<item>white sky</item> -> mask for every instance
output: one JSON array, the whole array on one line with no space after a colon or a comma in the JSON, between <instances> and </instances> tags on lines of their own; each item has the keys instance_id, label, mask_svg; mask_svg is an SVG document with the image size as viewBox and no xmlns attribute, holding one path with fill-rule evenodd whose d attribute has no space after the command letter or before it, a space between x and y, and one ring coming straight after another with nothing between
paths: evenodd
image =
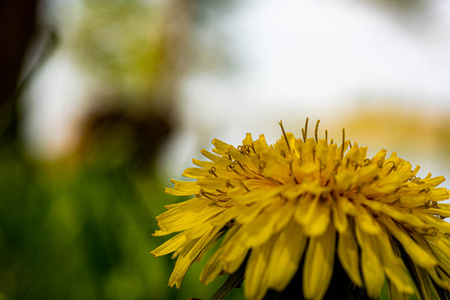
<instances>
[{"instance_id":1,"label":"white sky","mask_svg":"<svg viewBox=\"0 0 450 300\"><path fill-rule=\"evenodd\" d=\"M338 0L271 1L267 0L235 1L236 6L230 15L224 16L213 26L228 38L224 43L233 57L236 67L236 73L220 76L195 72L183 85L181 103L177 109L182 128L166 151L160 163L177 174L190 163L193 153L198 153L199 147L209 147L209 143L215 136L233 144L239 144L247 131L255 135L266 133L271 142L281 135L277 123L281 118L297 135L307 115L313 120L320 118L325 129L328 120L336 121L340 115L358 103L357 99L369 94L374 100L366 100L368 107L376 107L380 98L396 98L406 106L416 106L435 111L450 111L450 0L429 0L424 12L401 13L374 6L374 1ZM64 141L71 132L75 120L86 105L83 101L83 89L88 90L87 82L77 77L76 67L63 55L57 55L50 62L32 88L30 95L33 103L28 129L31 144L40 156L52 156L64 151Z\"/></svg>"},{"instance_id":2,"label":"white sky","mask_svg":"<svg viewBox=\"0 0 450 300\"><path fill-rule=\"evenodd\" d=\"M216 136L234 144L239 144L247 132L252 132L254 136L265 132L273 142L280 134L277 122L281 119L298 133L307 115L313 120L320 118L326 127L327 118L336 122L341 114L353 107L358 98L371 96L363 105L374 108L387 102L378 103L378 99L396 99L407 108L421 107L430 113L450 110L450 1L430 1L427 10L404 15L373 6L373 2L345 0L302 1L288 0L284 1L251 0L241 3L236 12L217 25L226 32L229 39L228 44L235 56L238 72L232 76L213 77L209 74L195 74L184 85L184 98L179 113L185 125L177 137L185 147L178 147L174 143L166 155L170 170L180 170L190 163L192 152L198 153L199 146L210 148L209 141Z\"/></svg>"}]
</instances>

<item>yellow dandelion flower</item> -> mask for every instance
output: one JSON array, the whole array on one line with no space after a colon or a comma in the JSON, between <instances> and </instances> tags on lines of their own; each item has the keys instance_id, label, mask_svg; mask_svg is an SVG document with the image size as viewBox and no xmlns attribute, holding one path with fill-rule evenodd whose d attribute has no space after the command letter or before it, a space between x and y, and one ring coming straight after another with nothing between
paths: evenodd
<instances>
[{"instance_id":1,"label":"yellow dandelion flower","mask_svg":"<svg viewBox=\"0 0 450 300\"><path fill-rule=\"evenodd\" d=\"M314 138L307 138L307 121L302 138L297 140L292 133L286 133L280 123L284 135L274 145L268 146L263 134L255 141L249 133L238 148L215 139L213 153L204 150L200 152L211 161L192 160L199 167L185 169L183 175L197 180L188 182L172 180L175 188L166 188L167 193L178 196L195 195L191 200L166 206L167 211L156 218L160 229L153 235L160 236L179 232L152 252L155 257L171 253L178 258L168 284L179 288L182 280L192 263L215 244L221 243L204 267L200 277L202 283L207 284L221 274L232 274L244 268L244 291L246 299L262 299L269 290L284 291L296 274L301 274L302 285L300 291L305 299L322 299L327 292L336 264L340 264L353 285L364 289L369 297L378 298L386 281L392 299L402 299L415 292L419 298L450 297L450 224L442 219L450 216L450 205L440 202L449 198L448 189L436 187L445 180L443 176L418 178L419 165L413 169L410 163L398 157L395 152L386 158L387 150L381 150L372 158L366 158L367 149L345 139L345 131L341 145L328 140L326 130L324 139L318 139L318 121Z\"/></svg>"}]
</instances>

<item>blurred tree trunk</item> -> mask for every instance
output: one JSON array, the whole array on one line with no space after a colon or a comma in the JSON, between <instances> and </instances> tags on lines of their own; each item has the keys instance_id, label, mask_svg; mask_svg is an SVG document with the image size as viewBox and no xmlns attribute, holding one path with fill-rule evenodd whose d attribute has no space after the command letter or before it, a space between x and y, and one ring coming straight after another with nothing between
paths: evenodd
<instances>
[{"instance_id":1,"label":"blurred tree trunk","mask_svg":"<svg viewBox=\"0 0 450 300\"><path fill-rule=\"evenodd\" d=\"M17 140L17 98L15 95L19 82L20 74L27 48L36 30L36 16L37 0L2 0L0 3L0 99L0 116L1 144L11 142Z\"/></svg>"}]
</instances>

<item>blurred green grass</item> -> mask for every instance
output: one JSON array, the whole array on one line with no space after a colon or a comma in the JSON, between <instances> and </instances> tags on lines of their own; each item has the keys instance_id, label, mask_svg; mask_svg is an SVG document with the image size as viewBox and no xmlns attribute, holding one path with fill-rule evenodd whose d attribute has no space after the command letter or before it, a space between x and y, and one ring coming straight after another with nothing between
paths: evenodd
<instances>
[{"instance_id":1,"label":"blurred green grass","mask_svg":"<svg viewBox=\"0 0 450 300\"><path fill-rule=\"evenodd\" d=\"M184 280L181 291L166 286L175 262L168 257L154 258L149 252L167 239L151 237L151 233L157 228L155 216L164 211L164 205L179 200L164 194L164 185L154 170L138 171L129 166L127 160L119 159L117 153L103 151L101 160L93 158L83 163L67 161L48 164L34 162L13 145L0 148L0 189L1 193L0 210L0 295L2 299L185 299L190 297L209 298L223 281L218 280L209 286L203 286L197 281L202 264L196 264Z\"/></svg>"}]
</instances>

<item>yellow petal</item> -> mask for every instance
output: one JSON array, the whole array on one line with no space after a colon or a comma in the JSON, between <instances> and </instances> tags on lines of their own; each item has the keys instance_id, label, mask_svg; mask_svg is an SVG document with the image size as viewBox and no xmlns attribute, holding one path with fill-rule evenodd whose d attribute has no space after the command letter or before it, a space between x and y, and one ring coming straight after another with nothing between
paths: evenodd
<instances>
[{"instance_id":1,"label":"yellow petal","mask_svg":"<svg viewBox=\"0 0 450 300\"><path fill-rule=\"evenodd\" d=\"M441 204L439 204L439 206L440 208L431 208L427 210L428 212L433 214L435 215L439 215L446 218L450 217L450 209L448 207L444 208L441 208Z\"/></svg>"},{"instance_id":2,"label":"yellow petal","mask_svg":"<svg viewBox=\"0 0 450 300\"><path fill-rule=\"evenodd\" d=\"M342 266L352 281L354 283L360 287L363 285L360 273L359 262L359 250L355 238L353 231L353 227L345 232L341 232L339 236L337 253Z\"/></svg>"},{"instance_id":3,"label":"yellow petal","mask_svg":"<svg viewBox=\"0 0 450 300\"><path fill-rule=\"evenodd\" d=\"M275 239L273 238L266 243L259 247L252 249L249 259L247 263L245 272L244 289L245 297L248 299L252 299L259 300L263 298L266 293L268 289L268 274L267 270L268 264L270 258L271 252Z\"/></svg>"},{"instance_id":4,"label":"yellow petal","mask_svg":"<svg viewBox=\"0 0 450 300\"><path fill-rule=\"evenodd\" d=\"M300 205L297 206L296 214L296 218L299 223L304 226L304 231L306 235L311 236L319 236L323 234L327 229L330 222L330 214L331 204L330 199L324 200L320 199L317 195L313 200L306 198L300 199Z\"/></svg>"},{"instance_id":5,"label":"yellow petal","mask_svg":"<svg viewBox=\"0 0 450 300\"><path fill-rule=\"evenodd\" d=\"M359 186L361 185L365 185L368 183L373 182L373 179L378 175L379 169L377 165L375 164L370 164L366 166L365 166L359 170L358 178L356 182L355 181L355 185Z\"/></svg>"},{"instance_id":6,"label":"yellow petal","mask_svg":"<svg viewBox=\"0 0 450 300\"><path fill-rule=\"evenodd\" d=\"M380 218L380 219L392 235L401 243L404 249L415 263L421 267L427 269L435 266L437 263L436 259L428 252L421 247L407 234L403 228L396 225L393 221L386 217Z\"/></svg>"},{"instance_id":7,"label":"yellow petal","mask_svg":"<svg viewBox=\"0 0 450 300\"><path fill-rule=\"evenodd\" d=\"M265 188L261 188L257 190L242 195L241 191L238 192L241 194L235 194L229 193L230 196L232 196L235 202L244 206L254 204L252 203L257 203L258 205L265 206L272 204L274 198L275 198L286 189L284 186L270 186L266 185Z\"/></svg>"},{"instance_id":8,"label":"yellow petal","mask_svg":"<svg viewBox=\"0 0 450 300\"><path fill-rule=\"evenodd\" d=\"M231 184L232 186L236 186L240 183L237 180L228 178L211 177L207 177L205 178L199 178L197 179L197 183L200 188L207 189L214 191L217 189L227 189L230 185Z\"/></svg>"},{"instance_id":9,"label":"yellow petal","mask_svg":"<svg viewBox=\"0 0 450 300\"><path fill-rule=\"evenodd\" d=\"M237 270L243 261L249 249L247 246L240 242L241 240L240 234L242 233L240 225L234 225L227 233L222 243L221 248L223 248L223 253L222 258L224 263L223 267L226 272L231 273Z\"/></svg>"},{"instance_id":10,"label":"yellow petal","mask_svg":"<svg viewBox=\"0 0 450 300\"><path fill-rule=\"evenodd\" d=\"M352 202L350 202L348 198L344 197L339 197L338 195L337 200L337 204L342 208L343 212L349 215L353 216L357 216L358 214L358 212L355 206Z\"/></svg>"},{"instance_id":11,"label":"yellow petal","mask_svg":"<svg viewBox=\"0 0 450 300\"><path fill-rule=\"evenodd\" d=\"M274 233L282 228L290 219L290 217L293 213L293 206L292 201L286 203L284 199L279 198L277 199L273 199L273 204L261 212L252 222L248 222L242 225L242 238L241 242L245 244L249 247L255 247L259 246L268 240Z\"/></svg>"},{"instance_id":12,"label":"yellow petal","mask_svg":"<svg viewBox=\"0 0 450 300\"><path fill-rule=\"evenodd\" d=\"M445 188L432 188L428 193L429 196L432 201L440 201L447 200L449 197L448 190Z\"/></svg>"},{"instance_id":13,"label":"yellow petal","mask_svg":"<svg viewBox=\"0 0 450 300\"><path fill-rule=\"evenodd\" d=\"M202 223L202 224L197 225L185 230L183 233L184 233L187 239L192 240L197 239L208 233L211 229L211 227L213 227L211 223L205 224ZM220 226L219 230L221 228Z\"/></svg>"},{"instance_id":14,"label":"yellow petal","mask_svg":"<svg viewBox=\"0 0 450 300\"><path fill-rule=\"evenodd\" d=\"M335 251L335 242L336 232L331 223L324 235L316 237L310 238L310 240L306 254L303 272L303 289L304 297L308 299L321 299L325 294L332 276Z\"/></svg>"},{"instance_id":15,"label":"yellow petal","mask_svg":"<svg viewBox=\"0 0 450 300\"><path fill-rule=\"evenodd\" d=\"M411 264L411 265L414 270L415 279L419 282L418 283L416 287L418 290L418 296L421 296L422 300L436 300L436 295L438 295L430 278L426 270L419 267L415 264Z\"/></svg>"},{"instance_id":16,"label":"yellow petal","mask_svg":"<svg viewBox=\"0 0 450 300\"><path fill-rule=\"evenodd\" d=\"M435 252L435 254L438 258L441 265L444 269L444 270L450 274L450 258L448 254L450 253L450 242L448 238L443 234L438 234L436 240L435 238L432 242L427 244L432 247L432 248Z\"/></svg>"},{"instance_id":17,"label":"yellow petal","mask_svg":"<svg viewBox=\"0 0 450 300\"><path fill-rule=\"evenodd\" d=\"M246 137L245 138L242 142L243 146L244 145L252 146L253 142L252 136L251 133L246 133Z\"/></svg>"},{"instance_id":18,"label":"yellow petal","mask_svg":"<svg viewBox=\"0 0 450 300\"><path fill-rule=\"evenodd\" d=\"M221 156L216 155L204 149L203 148L200 152L207 158L216 163L222 166L227 166L231 164L233 162L227 158L225 158Z\"/></svg>"},{"instance_id":19,"label":"yellow petal","mask_svg":"<svg viewBox=\"0 0 450 300\"><path fill-rule=\"evenodd\" d=\"M437 186L445 181L445 177L443 175L432 178L425 178L420 181L424 182L426 184L434 187Z\"/></svg>"},{"instance_id":20,"label":"yellow petal","mask_svg":"<svg viewBox=\"0 0 450 300\"><path fill-rule=\"evenodd\" d=\"M215 163L210 161L203 161L193 158L195 159L192 159L193 164L194 164L200 167L208 170L212 167L216 167L219 166Z\"/></svg>"},{"instance_id":21,"label":"yellow petal","mask_svg":"<svg viewBox=\"0 0 450 300\"><path fill-rule=\"evenodd\" d=\"M383 149L382 149L371 159L371 163L375 164L376 165L383 165L386 156L387 150Z\"/></svg>"},{"instance_id":22,"label":"yellow petal","mask_svg":"<svg viewBox=\"0 0 450 300\"><path fill-rule=\"evenodd\" d=\"M331 201L331 206L333 215L333 219L336 230L340 233L343 233L347 231L348 227L348 219L346 214L342 206L342 200L339 199L341 198L337 198L333 201Z\"/></svg>"},{"instance_id":23,"label":"yellow petal","mask_svg":"<svg viewBox=\"0 0 450 300\"><path fill-rule=\"evenodd\" d=\"M239 215L240 211L240 207L236 206L231 206L233 207L228 208L222 212L211 218L211 224L215 226L219 226L222 227L224 226L233 219L234 219Z\"/></svg>"},{"instance_id":24,"label":"yellow petal","mask_svg":"<svg viewBox=\"0 0 450 300\"><path fill-rule=\"evenodd\" d=\"M410 283L408 273L407 273L400 257L394 253L392 246L393 241L392 241L384 230L375 237L378 241L378 246L380 250L381 258L386 275L389 279L395 286L396 291L401 294L413 294L414 292L413 288Z\"/></svg>"},{"instance_id":25,"label":"yellow petal","mask_svg":"<svg viewBox=\"0 0 450 300\"><path fill-rule=\"evenodd\" d=\"M187 195L191 195L198 194L200 189L196 182L190 181L181 181L173 179L170 181L175 184L174 189L180 192L184 192L186 196Z\"/></svg>"},{"instance_id":26,"label":"yellow petal","mask_svg":"<svg viewBox=\"0 0 450 300\"><path fill-rule=\"evenodd\" d=\"M188 240L184 234L185 233L180 233L170 239L161 245L150 253L156 257L157 257L168 254L177 250L178 249L183 248L184 246L188 241Z\"/></svg>"},{"instance_id":27,"label":"yellow petal","mask_svg":"<svg viewBox=\"0 0 450 300\"><path fill-rule=\"evenodd\" d=\"M280 155L276 155L272 152L269 152L261 154L261 160L267 163L261 173L267 178L271 178L275 180L284 184L290 181L291 178L290 173L290 166L289 161Z\"/></svg>"},{"instance_id":28,"label":"yellow petal","mask_svg":"<svg viewBox=\"0 0 450 300\"><path fill-rule=\"evenodd\" d=\"M171 286L176 285L177 288L180 288L181 282L186 273L193 262L195 260L202 250L217 233L220 230L215 228L211 227L207 234L204 235L200 238L192 241L187 244L181 252L177 260L173 271L169 279L169 285Z\"/></svg>"},{"instance_id":29,"label":"yellow petal","mask_svg":"<svg viewBox=\"0 0 450 300\"><path fill-rule=\"evenodd\" d=\"M356 219L357 227L364 231L366 233L376 235L374 234L378 234L381 232L381 228L377 221L365 208L358 204L354 207L356 207L357 214ZM362 196L360 194L358 198Z\"/></svg>"},{"instance_id":30,"label":"yellow petal","mask_svg":"<svg viewBox=\"0 0 450 300\"><path fill-rule=\"evenodd\" d=\"M274 232L277 232L284 229L290 221L295 211L295 206L296 206L294 201L290 200L291 201L285 201L281 207L277 209L277 211L273 214L272 218L274 219Z\"/></svg>"},{"instance_id":31,"label":"yellow petal","mask_svg":"<svg viewBox=\"0 0 450 300\"><path fill-rule=\"evenodd\" d=\"M227 150L228 152L232 157L234 159L238 161L242 164L254 171L258 171L259 167L259 165L255 166L252 161L249 157L242 154L236 148L232 146L229 146Z\"/></svg>"},{"instance_id":32,"label":"yellow petal","mask_svg":"<svg viewBox=\"0 0 450 300\"><path fill-rule=\"evenodd\" d=\"M223 261L221 258L223 248L219 248L219 249L214 252L214 253L205 265L200 275L200 279L199 279L204 285L208 284L221 274L223 269Z\"/></svg>"},{"instance_id":33,"label":"yellow petal","mask_svg":"<svg viewBox=\"0 0 450 300\"><path fill-rule=\"evenodd\" d=\"M389 289L389 297L390 299L401 300L408 300L410 295L408 294L402 293L398 290L396 285L390 282L388 285Z\"/></svg>"},{"instance_id":34,"label":"yellow petal","mask_svg":"<svg viewBox=\"0 0 450 300\"><path fill-rule=\"evenodd\" d=\"M409 225L413 227L421 227L426 224L413 214L409 213L405 210L400 209L394 206L389 205L381 202L378 202L367 200L364 202L364 204L368 206L374 210L378 212L384 213L386 215L398 221ZM377 203L380 205L379 210L372 204Z\"/></svg>"},{"instance_id":35,"label":"yellow petal","mask_svg":"<svg viewBox=\"0 0 450 300\"><path fill-rule=\"evenodd\" d=\"M256 153L262 153L270 151L272 149L267 143L263 134L262 133L259 137L259 139L254 142L253 145L255 149Z\"/></svg>"},{"instance_id":36,"label":"yellow petal","mask_svg":"<svg viewBox=\"0 0 450 300\"><path fill-rule=\"evenodd\" d=\"M176 196L188 196L200 194L201 187L199 186L195 183L189 187L185 186L184 188L180 189L174 188L170 188L166 187L165 190L166 193Z\"/></svg>"},{"instance_id":37,"label":"yellow petal","mask_svg":"<svg viewBox=\"0 0 450 300\"><path fill-rule=\"evenodd\" d=\"M433 267L427 268L427 271L429 275L433 280L436 284L448 290L450 290L450 279L448 275L449 274L444 271L445 267L446 266L441 263L440 264ZM413 237L418 244L424 248L426 248L429 246L429 242L422 236L415 234L417 235L413 235Z\"/></svg>"},{"instance_id":38,"label":"yellow petal","mask_svg":"<svg viewBox=\"0 0 450 300\"><path fill-rule=\"evenodd\" d=\"M345 190L349 189L349 187L357 181L358 177L356 173L352 170L344 170L340 172L335 176L336 184L335 189L338 190Z\"/></svg>"},{"instance_id":39,"label":"yellow petal","mask_svg":"<svg viewBox=\"0 0 450 300\"><path fill-rule=\"evenodd\" d=\"M213 139L212 143L215 147L216 148L212 151L222 156L226 156L227 154L227 149L230 145L218 139Z\"/></svg>"},{"instance_id":40,"label":"yellow petal","mask_svg":"<svg viewBox=\"0 0 450 300\"><path fill-rule=\"evenodd\" d=\"M184 170L185 171L181 174L185 177L192 178L206 177L211 175L207 169L201 168L192 167Z\"/></svg>"},{"instance_id":41,"label":"yellow petal","mask_svg":"<svg viewBox=\"0 0 450 300\"><path fill-rule=\"evenodd\" d=\"M448 275L439 268L433 268L435 267L427 269L427 271L429 275L437 285L444 288L448 290L450 290L450 280L448 277Z\"/></svg>"},{"instance_id":42,"label":"yellow petal","mask_svg":"<svg viewBox=\"0 0 450 300\"><path fill-rule=\"evenodd\" d=\"M359 228L359 226L356 226L356 234L358 242L361 248L361 268L364 281L367 291L368 297L378 298L383 287L385 281L385 277L383 268L381 264L380 256L378 246L374 239L375 239L374 235L366 233Z\"/></svg>"},{"instance_id":43,"label":"yellow petal","mask_svg":"<svg viewBox=\"0 0 450 300\"><path fill-rule=\"evenodd\" d=\"M274 244L270 259L269 265L267 271L269 274L269 280L268 284L270 288L281 292L289 283L295 274L299 266L300 260L303 254L307 239L305 235L302 234L302 227L294 220L292 218L287 227L279 233Z\"/></svg>"},{"instance_id":44,"label":"yellow petal","mask_svg":"<svg viewBox=\"0 0 450 300\"><path fill-rule=\"evenodd\" d=\"M419 212L418 212L414 214L422 220L427 224L434 227L443 232L447 232L448 234L450 231L450 223L447 222L437 217L423 213Z\"/></svg>"},{"instance_id":45,"label":"yellow petal","mask_svg":"<svg viewBox=\"0 0 450 300\"><path fill-rule=\"evenodd\" d=\"M225 209L216 206L210 205L210 200L206 199L196 198L196 201L188 203L189 205L178 206L174 208L169 210L157 217L158 222L158 226L165 231L170 232L177 232L185 230L196 226L205 223L208 219L217 214L218 214Z\"/></svg>"}]
</instances>

